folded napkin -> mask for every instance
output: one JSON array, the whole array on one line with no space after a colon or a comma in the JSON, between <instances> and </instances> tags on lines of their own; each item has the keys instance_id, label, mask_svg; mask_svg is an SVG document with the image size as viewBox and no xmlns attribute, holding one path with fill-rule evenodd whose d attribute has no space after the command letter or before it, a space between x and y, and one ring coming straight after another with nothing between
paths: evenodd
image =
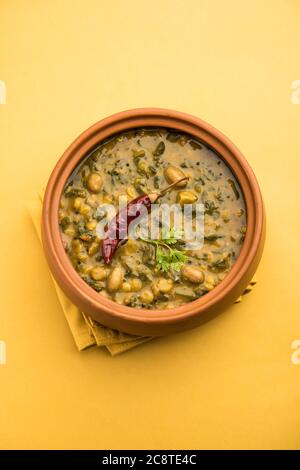
<instances>
[{"instance_id":1,"label":"folded napkin","mask_svg":"<svg viewBox=\"0 0 300 470\"><path fill-rule=\"evenodd\" d=\"M95 346L104 347L109 351L112 356L119 354L135 347L154 338L151 337L143 337L120 332L104 326L95 321L90 317L81 311L73 304L69 300L52 277L54 285L58 298L67 321L77 347L79 351ZM38 236L41 242L41 231L42 193L37 200L27 203L27 207ZM234 303L241 302L243 296L251 291L257 281L254 277L243 294Z\"/></svg>"}]
</instances>

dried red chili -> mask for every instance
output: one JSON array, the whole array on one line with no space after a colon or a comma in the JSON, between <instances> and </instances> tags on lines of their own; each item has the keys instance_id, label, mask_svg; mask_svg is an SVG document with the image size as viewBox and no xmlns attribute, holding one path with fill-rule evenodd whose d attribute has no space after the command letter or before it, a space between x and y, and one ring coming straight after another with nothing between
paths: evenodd
<instances>
[{"instance_id":1,"label":"dried red chili","mask_svg":"<svg viewBox=\"0 0 300 470\"><path fill-rule=\"evenodd\" d=\"M182 181L188 179L188 177L184 177L168 186L160 192L143 195L134 199L127 204L127 206L120 210L105 228L105 237L102 241L102 256L105 263L109 264L116 250L127 234L128 227L134 220L138 218L145 209L150 212L152 204L160 197L172 188Z\"/></svg>"}]
</instances>

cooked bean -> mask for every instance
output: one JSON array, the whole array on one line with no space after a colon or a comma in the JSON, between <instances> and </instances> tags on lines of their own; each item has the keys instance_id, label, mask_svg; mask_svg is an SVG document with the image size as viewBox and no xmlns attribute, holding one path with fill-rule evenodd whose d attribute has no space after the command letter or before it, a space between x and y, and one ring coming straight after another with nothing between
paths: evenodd
<instances>
[{"instance_id":1,"label":"cooked bean","mask_svg":"<svg viewBox=\"0 0 300 470\"><path fill-rule=\"evenodd\" d=\"M91 271L91 276L94 280L98 280L100 281L104 280L107 276L107 272L106 269L100 266L95 266Z\"/></svg>"},{"instance_id":2,"label":"cooked bean","mask_svg":"<svg viewBox=\"0 0 300 470\"><path fill-rule=\"evenodd\" d=\"M124 305L129 305L131 301L131 299L133 295L132 293L126 293L128 294L124 295L123 300Z\"/></svg>"},{"instance_id":3,"label":"cooked bean","mask_svg":"<svg viewBox=\"0 0 300 470\"><path fill-rule=\"evenodd\" d=\"M134 187L132 186L128 186L126 189L127 195L132 199L136 198L137 197L137 193Z\"/></svg>"},{"instance_id":4,"label":"cooked bean","mask_svg":"<svg viewBox=\"0 0 300 470\"><path fill-rule=\"evenodd\" d=\"M142 281L140 279L136 278L129 280L131 287L132 291L136 292L140 290L142 287Z\"/></svg>"},{"instance_id":5,"label":"cooked bean","mask_svg":"<svg viewBox=\"0 0 300 470\"><path fill-rule=\"evenodd\" d=\"M94 208L97 207L98 203L97 195L96 194L92 194L86 198L86 203L92 207Z\"/></svg>"},{"instance_id":6,"label":"cooked bean","mask_svg":"<svg viewBox=\"0 0 300 470\"><path fill-rule=\"evenodd\" d=\"M152 291L155 297L158 297L160 295L160 291L157 285L157 282L156 281L152 283L151 286Z\"/></svg>"},{"instance_id":7,"label":"cooked bean","mask_svg":"<svg viewBox=\"0 0 300 470\"><path fill-rule=\"evenodd\" d=\"M171 291L173 287L173 281L170 279L160 278L157 283L157 286L160 292L165 293L167 293Z\"/></svg>"},{"instance_id":8,"label":"cooked bean","mask_svg":"<svg viewBox=\"0 0 300 470\"><path fill-rule=\"evenodd\" d=\"M164 171L164 175L168 183L171 184L185 177L186 176L182 170L176 167L172 166L168 166ZM185 187L187 183L186 179L177 184L176 187Z\"/></svg>"},{"instance_id":9,"label":"cooked bean","mask_svg":"<svg viewBox=\"0 0 300 470\"><path fill-rule=\"evenodd\" d=\"M83 215L89 215L91 210L89 205L85 204L81 204L80 208L79 209L80 214Z\"/></svg>"},{"instance_id":10,"label":"cooked bean","mask_svg":"<svg viewBox=\"0 0 300 470\"><path fill-rule=\"evenodd\" d=\"M96 228L97 222L94 220L88 220L90 221L86 222L86 228L89 230L94 230Z\"/></svg>"},{"instance_id":11,"label":"cooked bean","mask_svg":"<svg viewBox=\"0 0 300 470\"><path fill-rule=\"evenodd\" d=\"M70 219L67 211L62 209L60 209L58 213L58 220L60 224L61 224L63 220L67 218Z\"/></svg>"},{"instance_id":12,"label":"cooked bean","mask_svg":"<svg viewBox=\"0 0 300 470\"><path fill-rule=\"evenodd\" d=\"M125 292L131 292L132 288L131 290L131 284L128 282L123 282L121 288L122 291Z\"/></svg>"},{"instance_id":13,"label":"cooked bean","mask_svg":"<svg viewBox=\"0 0 300 470\"><path fill-rule=\"evenodd\" d=\"M74 236L76 231L75 231L74 227L68 226L64 231L64 233L70 237L73 237Z\"/></svg>"},{"instance_id":14,"label":"cooked bean","mask_svg":"<svg viewBox=\"0 0 300 470\"><path fill-rule=\"evenodd\" d=\"M150 288L146 288L144 289L143 289L140 295L141 301L144 303L148 304L152 302L154 298L154 296L152 290Z\"/></svg>"},{"instance_id":15,"label":"cooked bean","mask_svg":"<svg viewBox=\"0 0 300 470\"><path fill-rule=\"evenodd\" d=\"M88 250L88 252L89 256L93 256L94 255L99 251L100 245L99 243L95 241L96 242L92 242Z\"/></svg>"},{"instance_id":16,"label":"cooked bean","mask_svg":"<svg viewBox=\"0 0 300 470\"><path fill-rule=\"evenodd\" d=\"M87 254L83 252L79 252L77 255L77 259L81 262L83 262L83 263L87 261L88 257L88 255Z\"/></svg>"},{"instance_id":17,"label":"cooked bean","mask_svg":"<svg viewBox=\"0 0 300 470\"><path fill-rule=\"evenodd\" d=\"M78 239L73 239L71 244L73 249L75 253L80 253L78 252L82 251L83 247L83 243Z\"/></svg>"},{"instance_id":18,"label":"cooked bean","mask_svg":"<svg viewBox=\"0 0 300 470\"><path fill-rule=\"evenodd\" d=\"M198 200L198 196L191 191L185 190L187 191L180 191L178 194L178 203L183 206L185 204L190 204L194 203Z\"/></svg>"},{"instance_id":19,"label":"cooked bean","mask_svg":"<svg viewBox=\"0 0 300 470\"><path fill-rule=\"evenodd\" d=\"M118 264L111 272L107 281L107 288L110 292L118 290L121 284L122 284L124 273L122 267Z\"/></svg>"},{"instance_id":20,"label":"cooked bean","mask_svg":"<svg viewBox=\"0 0 300 470\"><path fill-rule=\"evenodd\" d=\"M101 176L100 174L91 172L87 178L87 186L90 191L94 193L99 193L102 187L103 181Z\"/></svg>"},{"instance_id":21,"label":"cooked bean","mask_svg":"<svg viewBox=\"0 0 300 470\"><path fill-rule=\"evenodd\" d=\"M145 161L139 160L137 164L137 168L140 173L143 174L147 175L148 171L148 165Z\"/></svg>"},{"instance_id":22,"label":"cooked bean","mask_svg":"<svg viewBox=\"0 0 300 470\"><path fill-rule=\"evenodd\" d=\"M210 291L214 288L214 284L213 283L205 282L204 285L205 289L209 291Z\"/></svg>"},{"instance_id":23,"label":"cooked bean","mask_svg":"<svg viewBox=\"0 0 300 470\"><path fill-rule=\"evenodd\" d=\"M205 277L203 272L199 267L190 265L185 265L181 270L181 272L184 278L193 283L201 283L203 282Z\"/></svg>"},{"instance_id":24,"label":"cooked bean","mask_svg":"<svg viewBox=\"0 0 300 470\"><path fill-rule=\"evenodd\" d=\"M207 276L206 277L205 282L209 283L210 284L214 285L215 281L213 276L209 275Z\"/></svg>"},{"instance_id":25,"label":"cooked bean","mask_svg":"<svg viewBox=\"0 0 300 470\"><path fill-rule=\"evenodd\" d=\"M83 199L78 197L77 196L74 200L73 205L73 207L76 211L80 211L79 210L83 202Z\"/></svg>"}]
</instances>

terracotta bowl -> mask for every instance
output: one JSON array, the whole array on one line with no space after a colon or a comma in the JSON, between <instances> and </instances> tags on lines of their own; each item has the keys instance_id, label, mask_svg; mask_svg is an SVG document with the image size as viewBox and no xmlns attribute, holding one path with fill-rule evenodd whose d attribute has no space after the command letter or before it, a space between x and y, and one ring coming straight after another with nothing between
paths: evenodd
<instances>
[{"instance_id":1,"label":"terracotta bowl","mask_svg":"<svg viewBox=\"0 0 300 470\"><path fill-rule=\"evenodd\" d=\"M53 170L46 189L43 205L42 224L42 237L44 249L51 271L59 285L68 297L79 309L104 325L125 332L138 335L165 335L194 327L218 314L235 301L242 293L255 273L262 254L265 236L265 213L260 189L252 170L244 157L228 138L210 125L197 117L171 110L151 108L144 108L121 112L100 121L81 134L64 153ZM58 222L58 213L60 198L67 179L78 164L97 144L115 134L135 128L148 126L172 128L190 134L214 149L227 164L235 175L243 192L247 211L247 232L241 251L230 272L214 289L201 298L174 309L166 310L147 310L122 306L100 295L87 285L74 270L62 245Z\"/></svg>"}]
</instances>

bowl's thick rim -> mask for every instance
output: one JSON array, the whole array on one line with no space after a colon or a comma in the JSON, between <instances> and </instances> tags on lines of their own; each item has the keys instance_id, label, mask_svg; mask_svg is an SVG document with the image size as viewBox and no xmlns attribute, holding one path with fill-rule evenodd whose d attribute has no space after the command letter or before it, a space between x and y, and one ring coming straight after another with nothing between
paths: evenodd
<instances>
[{"instance_id":1,"label":"bowl's thick rim","mask_svg":"<svg viewBox=\"0 0 300 470\"><path fill-rule=\"evenodd\" d=\"M260 259L264 242L265 224L264 207L260 190L255 175L245 158L233 143L219 131L201 119L182 112L158 108L140 108L120 112L98 122L82 133L66 150L56 165L49 179L43 200L42 223L42 240L49 266L56 280L66 294L80 309L105 325L115 328L121 324L124 331L139 333L139 324L142 332L150 324L149 334L160 334L156 329L164 325L175 326L182 322L193 325L194 319L207 311L232 302L242 293L253 275ZM243 192L247 213L247 232L241 251L230 272L211 292L196 300L174 309L160 310L148 310L122 306L100 295L84 282L73 268L63 247L57 218L61 194L67 179L78 164L99 142L115 134L134 128L149 126L172 128L192 135L212 147L229 166L234 173Z\"/></svg>"}]
</instances>

